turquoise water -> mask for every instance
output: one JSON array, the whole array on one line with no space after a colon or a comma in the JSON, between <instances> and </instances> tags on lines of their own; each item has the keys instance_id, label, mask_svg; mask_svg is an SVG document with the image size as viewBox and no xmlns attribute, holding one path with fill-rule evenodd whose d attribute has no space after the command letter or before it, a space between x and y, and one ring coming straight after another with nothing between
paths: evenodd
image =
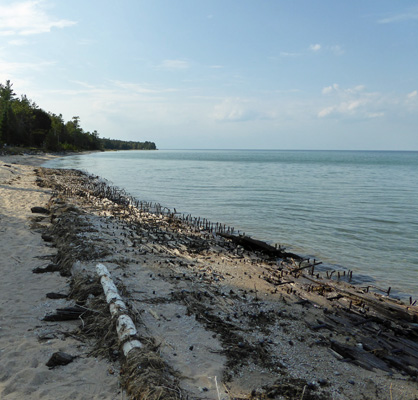
<instances>
[{"instance_id":1,"label":"turquoise water","mask_svg":"<svg viewBox=\"0 0 418 400\"><path fill-rule=\"evenodd\" d=\"M393 295L418 298L418 152L299 151L217 150L161 150L150 152L133 151L127 152L110 152L66 157L48 162L45 166L81 169L105 178L140 200L153 201L182 213L187 213L231 226L256 238L283 245L290 251L319 259L324 262L325 267L352 270L357 283L373 284L386 289L391 286Z\"/></svg>"}]
</instances>

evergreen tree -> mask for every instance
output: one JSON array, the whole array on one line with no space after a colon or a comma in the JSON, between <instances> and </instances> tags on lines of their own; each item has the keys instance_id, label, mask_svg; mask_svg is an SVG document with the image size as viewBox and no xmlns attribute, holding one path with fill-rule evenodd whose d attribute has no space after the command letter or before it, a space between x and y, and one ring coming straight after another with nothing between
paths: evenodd
<instances>
[{"instance_id":1,"label":"evergreen tree","mask_svg":"<svg viewBox=\"0 0 418 400\"><path fill-rule=\"evenodd\" d=\"M57 115L45 112L23 94L19 100L12 89L13 84L8 79L5 84L0 84L0 143L6 143L10 145L25 146L32 146L52 151L65 150L103 150L107 149L118 150L145 149L149 150L156 149L155 143L117 140L109 139L100 139L97 131L86 132L81 128L79 116L75 116L69 121L65 123L61 114Z\"/></svg>"},{"instance_id":2,"label":"evergreen tree","mask_svg":"<svg viewBox=\"0 0 418 400\"><path fill-rule=\"evenodd\" d=\"M11 105L15 98L15 94L12 88L13 84L11 84L10 80L7 80L5 85L0 84L0 140L6 143L13 143L13 135L15 126L15 119Z\"/></svg>"}]
</instances>

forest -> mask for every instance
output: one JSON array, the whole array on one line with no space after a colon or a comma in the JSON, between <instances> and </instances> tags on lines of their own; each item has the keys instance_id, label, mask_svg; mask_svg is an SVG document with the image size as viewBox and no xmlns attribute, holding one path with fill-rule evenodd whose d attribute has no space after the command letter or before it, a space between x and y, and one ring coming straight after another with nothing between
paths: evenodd
<instances>
[{"instance_id":1,"label":"forest","mask_svg":"<svg viewBox=\"0 0 418 400\"><path fill-rule=\"evenodd\" d=\"M8 79L5 84L0 84L0 148L11 146L40 149L53 152L68 151L107 150L157 150L154 142L147 141L143 142L116 140L118 139L100 138L96 130L92 132L84 131L81 126L79 117L75 116L69 121L65 122L62 115L44 111L34 102L23 95L19 98L13 90L13 85Z\"/></svg>"}]
</instances>

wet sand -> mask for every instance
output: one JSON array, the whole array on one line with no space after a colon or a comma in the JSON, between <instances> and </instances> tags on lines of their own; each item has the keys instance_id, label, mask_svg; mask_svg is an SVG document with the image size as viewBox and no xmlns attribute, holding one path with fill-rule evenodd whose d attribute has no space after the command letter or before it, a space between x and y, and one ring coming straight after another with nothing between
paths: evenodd
<instances>
[{"instance_id":1,"label":"wet sand","mask_svg":"<svg viewBox=\"0 0 418 400\"><path fill-rule=\"evenodd\" d=\"M0 397L7 399L33 398L46 399L186 398L195 399L415 399L418 388L418 307L401 304L395 300L351 286L348 279L318 276L311 260L304 261L289 257L278 260L260 249L255 250L182 221L175 216L133 209L117 190L107 188L94 179L77 172L36 168L47 156L1 156L0 161L0 247L2 258L0 345ZM116 330L95 269L97 263L102 263L108 268L136 326L138 339L144 346L126 357L122 354ZM56 314L56 310L78 305L84 310L74 321L42 321L44 317ZM71 363L50 369L45 365L55 351L62 351L76 357ZM49 299L44 296L50 292L70 295L64 299ZM49 214L31 213L33 206L47 207ZM33 268L48 267L56 272L32 273Z\"/></svg>"}]
</instances>

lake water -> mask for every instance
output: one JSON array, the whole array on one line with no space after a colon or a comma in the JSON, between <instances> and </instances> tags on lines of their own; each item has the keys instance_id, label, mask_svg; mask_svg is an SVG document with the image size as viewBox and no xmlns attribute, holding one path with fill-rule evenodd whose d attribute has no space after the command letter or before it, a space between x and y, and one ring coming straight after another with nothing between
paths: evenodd
<instances>
[{"instance_id":1,"label":"lake water","mask_svg":"<svg viewBox=\"0 0 418 400\"><path fill-rule=\"evenodd\" d=\"M221 150L160 150L109 152L70 156L48 162L45 166L59 168L77 168L107 179L140 200L157 202L178 212L208 219L213 222L221 222L256 238L285 246L287 250L323 261L325 268L351 270L356 283L372 284L387 289L390 285L394 296L418 298L418 152L299 151Z\"/></svg>"}]
</instances>

